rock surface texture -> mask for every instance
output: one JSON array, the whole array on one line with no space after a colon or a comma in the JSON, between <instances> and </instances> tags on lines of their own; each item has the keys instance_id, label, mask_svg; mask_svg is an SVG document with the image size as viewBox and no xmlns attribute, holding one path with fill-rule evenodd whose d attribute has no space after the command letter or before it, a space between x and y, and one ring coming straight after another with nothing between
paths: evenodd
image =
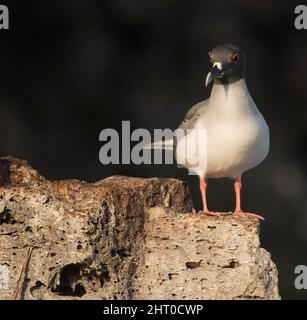
<instances>
[{"instance_id":1,"label":"rock surface texture","mask_svg":"<svg viewBox=\"0 0 307 320\"><path fill-rule=\"evenodd\" d=\"M267 251L260 247L258 221L235 217L231 214L223 217L215 217L194 213L186 183L173 179L146 179L115 176L93 183L86 183L75 180L49 181L23 161L8 157L0 159L0 299L279 299L278 289L277 270Z\"/></svg>"}]
</instances>

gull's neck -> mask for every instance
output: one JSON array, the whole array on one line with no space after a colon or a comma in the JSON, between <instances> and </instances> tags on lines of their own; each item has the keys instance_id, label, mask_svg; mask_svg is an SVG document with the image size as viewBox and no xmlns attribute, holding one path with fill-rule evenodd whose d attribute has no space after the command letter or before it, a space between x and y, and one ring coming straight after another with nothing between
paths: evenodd
<instances>
[{"instance_id":1,"label":"gull's neck","mask_svg":"<svg viewBox=\"0 0 307 320\"><path fill-rule=\"evenodd\" d=\"M219 112L219 111L225 114L231 113L233 115L244 112L249 112L250 106L254 103L249 93L246 83L244 78L237 81L230 83L225 84L217 81L215 81L212 90L209 102L209 111Z\"/></svg>"}]
</instances>

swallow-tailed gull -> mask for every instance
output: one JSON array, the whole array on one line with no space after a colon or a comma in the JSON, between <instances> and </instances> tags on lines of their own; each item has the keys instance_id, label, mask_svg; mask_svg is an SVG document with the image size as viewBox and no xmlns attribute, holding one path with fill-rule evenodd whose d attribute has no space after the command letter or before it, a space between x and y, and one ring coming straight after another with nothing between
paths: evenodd
<instances>
[{"instance_id":1,"label":"swallow-tailed gull","mask_svg":"<svg viewBox=\"0 0 307 320\"><path fill-rule=\"evenodd\" d=\"M187 113L179 128L186 132L183 137L173 141L166 141L164 145L173 146L177 162L199 176L201 193L204 213L219 216L220 212L210 212L207 205L206 193L207 185L207 178L233 178L236 198L236 205L234 213L240 216L262 219L262 217L251 213L242 212L240 191L241 187L241 177L243 173L261 163L267 156L269 149L269 129L264 119L253 100L248 90L245 79L246 59L244 52L236 46L229 44L222 44L213 48L208 54L212 69L208 74L206 80L206 86L213 81L213 85L210 97L192 107ZM199 131L204 128L205 140L197 139L194 131ZM199 156L201 148L206 149L204 158ZM197 152L190 152L189 148L196 146ZM190 159L194 157L199 159Z\"/></svg>"}]
</instances>

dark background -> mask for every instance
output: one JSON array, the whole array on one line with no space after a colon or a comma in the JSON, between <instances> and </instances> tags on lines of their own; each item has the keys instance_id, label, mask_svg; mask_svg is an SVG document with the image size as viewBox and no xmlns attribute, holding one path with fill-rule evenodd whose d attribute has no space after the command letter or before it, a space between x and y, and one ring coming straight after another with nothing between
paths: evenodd
<instances>
[{"instance_id":1,"label":"dark background","mask_svg":"<svg viewBox=\"0 0 307 320\"><path fill-rule=\"evenodd\" d=\"M10 11L10 31L0 30L0 138L1 154L26 159L45 176L52 179L75 178L90 181L95 181L114 174L148 177L173 177L189 181L196 209L200 208L197 177L188 176L186 171L170 165L148 166L103 166L99 161L98 154L102 144L98 139L100 131L105 128L121 129L121 120L130 120L132 128L176 128L189 108L195 103L207 98L211 89L204 86L204 80L209 68L207 53L216 44L230 42L244 49L248 58L247 79L250 92L271 129L271 148L268 158L257 168L246 173L243 178L243 209L262 214L267 219L262 225L262 245L270 251L280 273L280 291L283 299L307 298L307 291L294 289L294 267L300 264L307 265L307 187L306 183L307 101L307 30L295 30L294 25L294 7L304 1L228 1L130 0L94 1L86 0L38 1L6 1ZM214 210L232 210L234 206L234 194L231 180L209 180L209 207Z\"/></svg>"}]
</instances>

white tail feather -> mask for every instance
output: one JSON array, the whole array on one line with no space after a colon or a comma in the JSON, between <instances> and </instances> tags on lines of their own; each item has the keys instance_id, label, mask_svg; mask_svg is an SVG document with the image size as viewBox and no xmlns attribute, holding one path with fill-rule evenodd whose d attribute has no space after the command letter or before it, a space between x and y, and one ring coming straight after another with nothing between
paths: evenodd
<instances>
[{"instance_id":1,"label":"white tail feather","mask_svg":"<svg viewBox=\"0 0 307 320\"><path fill-rule=\"evenodd\" d=\"M145 146L143 149L158 149L169 150L173 150L174 146L174 141L172 137L171 139L158 141L156 142L151 143Z\"/></svg>"}]
</instances>

